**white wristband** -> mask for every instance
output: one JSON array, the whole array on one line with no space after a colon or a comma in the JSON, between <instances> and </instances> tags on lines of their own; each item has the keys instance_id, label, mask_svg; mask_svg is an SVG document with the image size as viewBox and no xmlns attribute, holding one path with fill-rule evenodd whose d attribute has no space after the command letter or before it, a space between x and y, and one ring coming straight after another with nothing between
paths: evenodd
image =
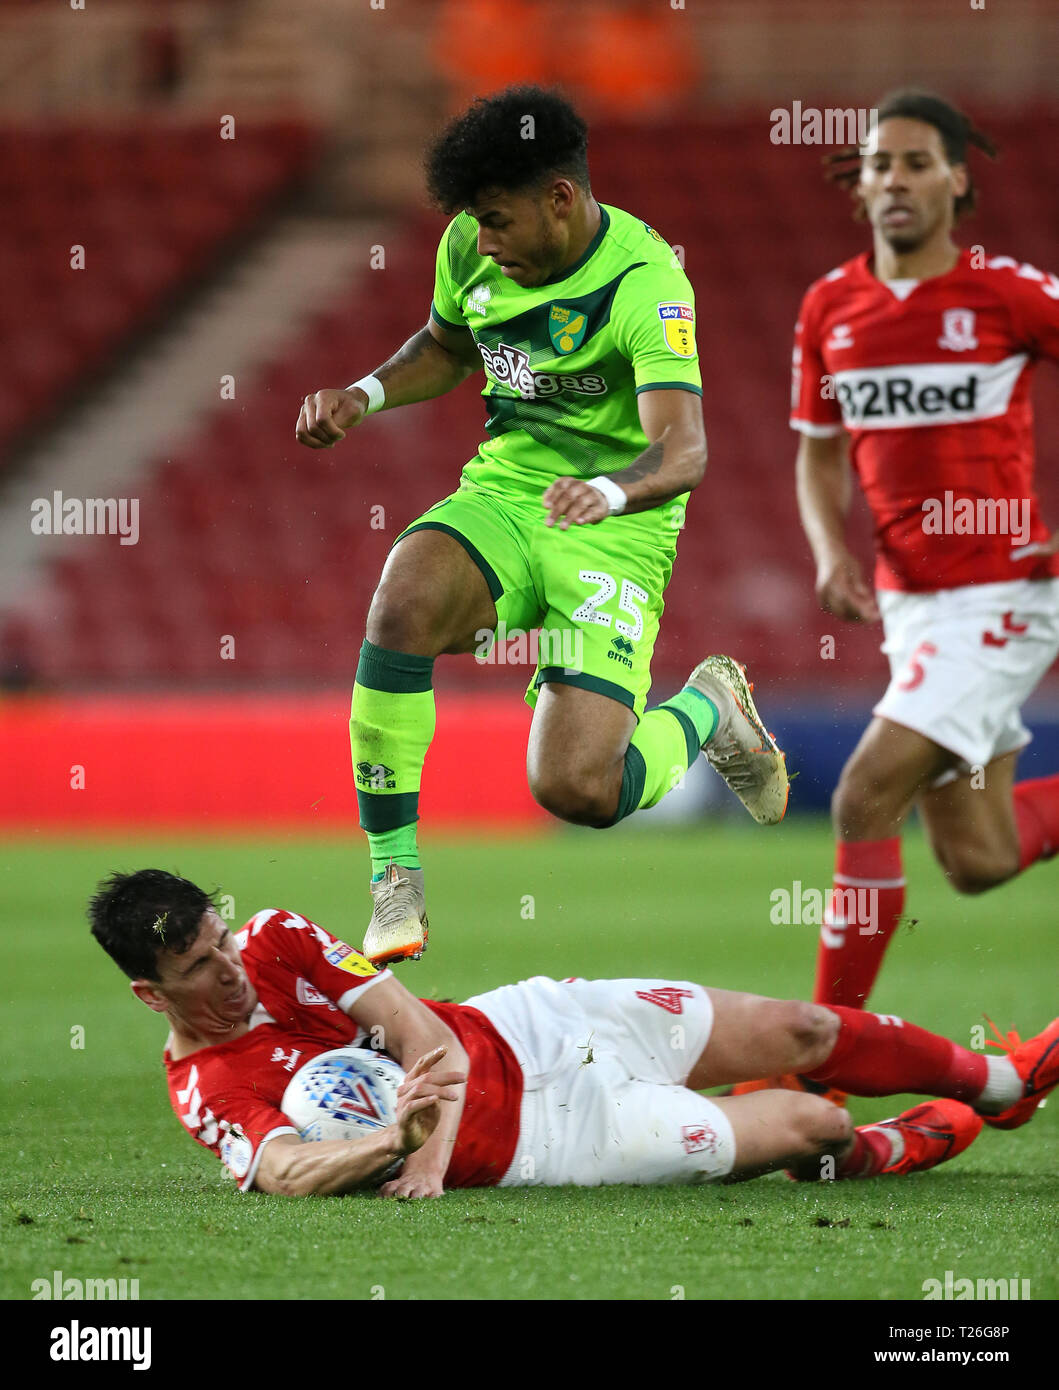
<instances>
[{"instance_id":1,"label":"white wristband","mask_svg":"<svg viewBox=\"0 0 1059 1390\"><path fill-rule=\"evenodd\" d=\"M626 507L628 498L626 493L618 484L608 477L602 476L597 478L582 480L600 493L608 503L609 513L613 515L621 513Z\"/></svg>"},{"instance_id":2,"label":"white wristband","mask_svg":"<svg viewBox=\"0 0 1059 1390\"><path fill-rule=\"evenodd\" d=\"M385 402L385 392L382 384L375 375L368 375L345 389L351 391L359 388L368 398L368 404L365 414L369 415L381 409Z\"/></svg>"}]
</instances>

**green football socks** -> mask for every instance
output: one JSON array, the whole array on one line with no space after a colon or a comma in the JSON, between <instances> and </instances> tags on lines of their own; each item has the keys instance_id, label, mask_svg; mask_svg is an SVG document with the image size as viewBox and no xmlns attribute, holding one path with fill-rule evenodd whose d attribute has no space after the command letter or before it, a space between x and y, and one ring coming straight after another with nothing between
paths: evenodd
<instances>
[{"instance_id":1,"label":"green football socks","mask_svg":"<svg viewBox=\"0 0 1059 1390\"><path fill-rule=\"evenodd\" d=\"M413 823L385 832L367 832L371 857L373 882L382 878L390 862L412 869L421 869L417 840L417 823Z\"/></svg>"},{"instance_id":2,"label":"green football socks","mask_svg":"<svg viewBox=\"0 0 1059 1390\"><path fill-rule=\"evenodd\" d=\"M380 878L390 861L415 870L420 867L416 834L422 767L435 730L435 703L431 682L434 659L388 650L363 641L353 692L350 723L350 738L360 822L369 839L373 876ZM638 809L654 806L671 790L681 784L689 766L716 729L719 717L715 705L697 690L688 687L642 716L627 750L616 823Z\"/></svg>"},{"instance_id":3,"label":"green football socks","mask_svg":"<svg viewBox=\"0 0 1059 1390\"><path fill-rule=\"evenodd\" d=\"M654 806L670 791L682 783L687 770L716 729L720 717L714 703L692 687L685 687L676 695L643 715L634 733L626 754L619 805L612 825L639 809Z\"/></svg>"},{"instance_id":4,"label":"green football socks","mask_svg":"<svg viewBox=\"0 0 1059 1390\"><path fill-rule=\"evenodd\" d=\"M419 868L416 828L422 767L435 730L435 705L432 684L433 658L391 651L363 641L353 691L350 724L351 751L361 826L368 835L374 878L380 878L390 860L407 868Z\"/></svg>"}]
</instances>

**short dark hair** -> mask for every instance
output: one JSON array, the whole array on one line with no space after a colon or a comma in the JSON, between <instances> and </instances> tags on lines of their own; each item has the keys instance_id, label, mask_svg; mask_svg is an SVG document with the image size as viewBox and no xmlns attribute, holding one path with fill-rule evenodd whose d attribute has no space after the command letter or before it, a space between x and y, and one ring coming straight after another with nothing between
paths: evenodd
<instances>
[{"instance_id":1,"label":"short dark hair","mask_svg":"<svg viewBox=\"0 0 1059 1390\"><path fill-rule=\"evenodd\" d=\"M159 869L144 869L129 874L115 873L101 883L87 908L93 936L130 979L157 979L157 958L160 951L166 948L179 955L192 944L200 929L203 917L210 908L217 909L216 894L209 894L188 880Z\"/></svg>"},{"instance_id":2,"label":"short dark hair","mask_svg":"<svg viewBox=\"0 0 1059 1390\"><path fill-rule=\"evenodd\" d=\"M993 141L976 127L968 116L934 93L921 89L907 88L894 91L883 97L876 108L878 125L891 118L900 117L922 121L937 129L941 137L947 158L951 164L966 164L969 146L975 147L994 160L999 152ZM827 178L853 192L859 179L860 150L850 147L824 157L829 167ZM977 190L969 175L967 192L954 200L954 212L957 220L974 210L977 204Z\"/></svg>"},{"instance_id":3,"label":"short dark hair","mask_svg":"<svg viewBox=\"0 0 1059 1390\"><path fill-rule=\"evenodd\" d=\"M425 158L427 188L434 205L449 215L475 204L480 194L487 190L519 191L540 185L550 176L565 175L588 191L587 125L558 90L526 85L507 88L497 94L477 98L467 110L452 120L431 145Z\"/></svg>"}]
</instances>

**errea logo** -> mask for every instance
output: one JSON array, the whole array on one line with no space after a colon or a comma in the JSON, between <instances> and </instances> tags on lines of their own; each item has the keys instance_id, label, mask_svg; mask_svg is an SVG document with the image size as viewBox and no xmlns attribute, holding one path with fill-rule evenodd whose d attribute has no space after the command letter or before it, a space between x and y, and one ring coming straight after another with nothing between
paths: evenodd
<instances>
[{"instance_id":1,"label":"errea logo","mask_svg":"<svg viewBox=\"0 0 1059 1390\"><path fill-rule=\"evenodd\" d=\"M465 314L473 313L483 316L487 311L487 307L491 299L491 288L485 284L479 284L473 288L466 301L464 310Z\"/></svg>"}]
</instances>

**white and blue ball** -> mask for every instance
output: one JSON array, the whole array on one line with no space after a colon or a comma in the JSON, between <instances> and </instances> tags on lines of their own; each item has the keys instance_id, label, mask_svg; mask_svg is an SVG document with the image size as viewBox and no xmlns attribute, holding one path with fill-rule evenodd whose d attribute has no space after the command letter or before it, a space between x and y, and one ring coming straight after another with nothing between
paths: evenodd
<instances>
[{"instance_id":1,"label":"white and blue ball","mask_svg":"<svg viewBox=\"0 0 1059 1390\"><path fill-rule=\"evenodd\" d=\"M322 1053L299 1069L287 1086L280 1107L297 1128L301 1138L307 1141L357 1138L395 1123L397 1110L397 1091L405 1076L401 1067L390 1058L369 1049L346 1047Z\"/></svg>"}]
</instances>

